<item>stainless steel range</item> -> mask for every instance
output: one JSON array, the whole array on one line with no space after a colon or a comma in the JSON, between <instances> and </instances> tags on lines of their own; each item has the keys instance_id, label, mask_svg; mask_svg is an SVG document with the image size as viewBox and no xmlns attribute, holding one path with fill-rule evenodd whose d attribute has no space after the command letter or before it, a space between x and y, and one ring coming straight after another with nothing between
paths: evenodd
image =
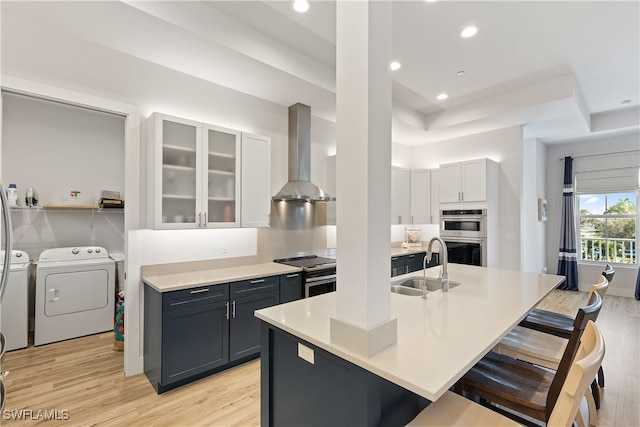
<instances>
[{"instance_id":1,"label":"stainless steel range","mask_svg":"<svg viewBox=\"0 0 640 427\"><path fill-rule=\"evenodd\" d=\"M304 292L305 298L326 293L331 292L336 290L336 263L335 259L321 257L314 255L289 258L277 259L273 262L299 267L303 269L304 283Z\"/></svg>"}]
</instances>

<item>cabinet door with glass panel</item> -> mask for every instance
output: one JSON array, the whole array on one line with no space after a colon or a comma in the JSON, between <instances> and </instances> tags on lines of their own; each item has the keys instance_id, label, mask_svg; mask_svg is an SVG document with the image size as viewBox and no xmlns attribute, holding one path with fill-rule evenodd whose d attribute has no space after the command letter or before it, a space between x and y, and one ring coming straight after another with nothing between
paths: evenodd
<instances>
[{"instance_id":1,"label":"cabinet door with glass panel","mask_svg":"<svg viewBox=\"0 0 640 427\"><path fill-rule=\"evenodd\" d=\"M231 227L239 225L238 213L240 158L240 132L162 114L156 113L150 118L148 152L147 179L148 193L147 216L148 222L158 229L169 229L219 227Z\"/></svg>"},{"instance_id":2,"label":"cabinet door with glass panel","mask_svg":"<svg viewBox=\"0 0 640 427\"><path fill-rule=\"evenodd\" d=\"M240 173L241 133L238 131L205 124L203 128L204 145L203 168L206 173L203 183L203 220L202 224L206 227L236 227L240 225Z\"/></svg>"},{"instance_id":3,"label":"cabinet door with glass panel","mask_svg":"<svg viewBox=\"0 0 640 427\"><path fill-rule=\"evenodd\" d=\"M202 127L200 123L156 113L149 120L149 137L147 147L148 154L147 175L148 200L147 207L147 222L157 228L171 229L182 228L195 228L200 210L199 192L202 158L201 160Z\"/></svg>"}]
</instances>

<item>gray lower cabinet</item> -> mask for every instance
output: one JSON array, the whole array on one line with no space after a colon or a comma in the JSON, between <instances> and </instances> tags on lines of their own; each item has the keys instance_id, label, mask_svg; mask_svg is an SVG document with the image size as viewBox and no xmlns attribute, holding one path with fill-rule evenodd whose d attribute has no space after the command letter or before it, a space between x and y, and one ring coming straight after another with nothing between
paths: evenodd
<instances>
[{"instance_id":1,"label":"gray lower cabinet","mask_svg":"<svg viewBox=\"0 0 640 427\"><path fill-rule=\"evenodd\" d=\"M426 256L426 252L412 254L395 256L391 258L391 277L422 270L424 258ZM439 254L434 252L431 261L426 264L427 268L439 265Z\"/></svg>"},{"instance_id":2,"label":"gray lower cabinet","mask_svg":"<svg viewBox=\"0 0 640 427\"><path fill-rule=\"evenodd\" d=\"M253 313L257 310L279 304L279 280L278 276L274 276L230 283L231 303L230 334L229 345L230 361L235 361L253 355L258 355L260 351L260 322Z\"/></svg>"},{"instance_id":3,"label":"gray lower cabinet","mask_svg":"<svg viewBox=\"0 0 640 427\"><path fill-rule=\"evenodd\" d=\"M144 372L158 394L260 356L260 322L254 315L255 310L279 304L279 276L273 276L235 282L161 293L145 283L144 290Z\"/></svg>"},{"instance_id":4,"label":"gray lower cabinet","mask_svg":"<svg viewBox=\"0 0 640 427\"><path fill-rule=\"evenodd\" d=\"M395 257L391 257L391 277L392 277L404 274L407 272L405 267L404 256L393 256Z\"/></svg>"},{"instance_id":5,"label":"gray lower cabinet","mask_svg":"<svg viewBox=\"0 0 640 427\"><path fill-rule=\"evenodd\" d=\"M291 274L280 275L280 303L284 303L302 299L304 294L303 291L302 273L291 273Z\"/></svg>"}]
</instances>

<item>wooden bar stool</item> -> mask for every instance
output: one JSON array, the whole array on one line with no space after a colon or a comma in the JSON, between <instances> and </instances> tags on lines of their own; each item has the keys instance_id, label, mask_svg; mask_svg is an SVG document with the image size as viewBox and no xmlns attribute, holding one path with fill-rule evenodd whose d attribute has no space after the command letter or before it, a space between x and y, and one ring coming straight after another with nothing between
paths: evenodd
<instances>
[{"instance_id":1,"label":"wooden bar stool","mask_svg":"<svg viewBox=\"0 0 640 427\"><path fill-rule=\"evenodd\" d=\"M573 422L576 417L582 399L604 358L605 348L603 337L593 321L588 321L582 337L577 356L573 362L558 394L557 399L547 421L548 426L572 426ZM452 392L446 392L441 398L432 403L407 425L407 427L438 426L518 426L522 424Z\"/></svg>"},{"instance_id":2,"label":"wooden bar stool","mask_svg":"<svg viewBox=\"0 0 640 427\"><path fill-rule=\"evenodd\" d=\"M513 411L544 422L549 422L549 418L554 408L563 385L578 351L582 335L589 321L593 321L597 316L602 306L602 298L595 292L592 304L579 309L574 322L574 328L567 344L561 360L556 371L551 370L506 356L490 352L467 372L459 382L463 391L475 396L484 401L507 408ZM510 412L502 411L510 417L527 425L527 420L513 416ZM498 407L492 406L495 411L501 411Z\"/></svg>"},{"instance_id":3,"label":"wooden bar stool","mask_svg":"<svg viewBox=\"0 0 640 427\"><path fill-rule=\"evenodd\" d=\"M517 326L512 330L494 347L493 351L497 353L552 369L557 370L567 345L567 339L521 326ZM597 425L597 410L596 400L597 386L594 381L592 385L591 393L587 392L587 400L589 407L589 424L593 426ZM609 283L603 274L597 284L592 285L590 295L596 293L603 298L606 293Z\"/></svg>"}]
</instances>

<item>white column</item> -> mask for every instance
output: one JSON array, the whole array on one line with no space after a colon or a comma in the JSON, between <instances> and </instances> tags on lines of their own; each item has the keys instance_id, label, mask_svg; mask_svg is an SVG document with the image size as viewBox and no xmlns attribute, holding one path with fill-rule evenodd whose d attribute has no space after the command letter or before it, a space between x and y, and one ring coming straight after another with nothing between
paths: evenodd
<instances>
[{"instance_id":1,"label":"white column","mask_svg":"<svg viewBox=\"0 0 640 427\"><path fill-rule=\"evenodd\" d=\"M336 317L331 319L331 342L368 357L396 343L396 319L390 319L390 248L391 104L391 80L389 64L391 60L391 1L337 1L337 34L337 182L337 271L338 277Z\"/></svg>"}]
</instances>

